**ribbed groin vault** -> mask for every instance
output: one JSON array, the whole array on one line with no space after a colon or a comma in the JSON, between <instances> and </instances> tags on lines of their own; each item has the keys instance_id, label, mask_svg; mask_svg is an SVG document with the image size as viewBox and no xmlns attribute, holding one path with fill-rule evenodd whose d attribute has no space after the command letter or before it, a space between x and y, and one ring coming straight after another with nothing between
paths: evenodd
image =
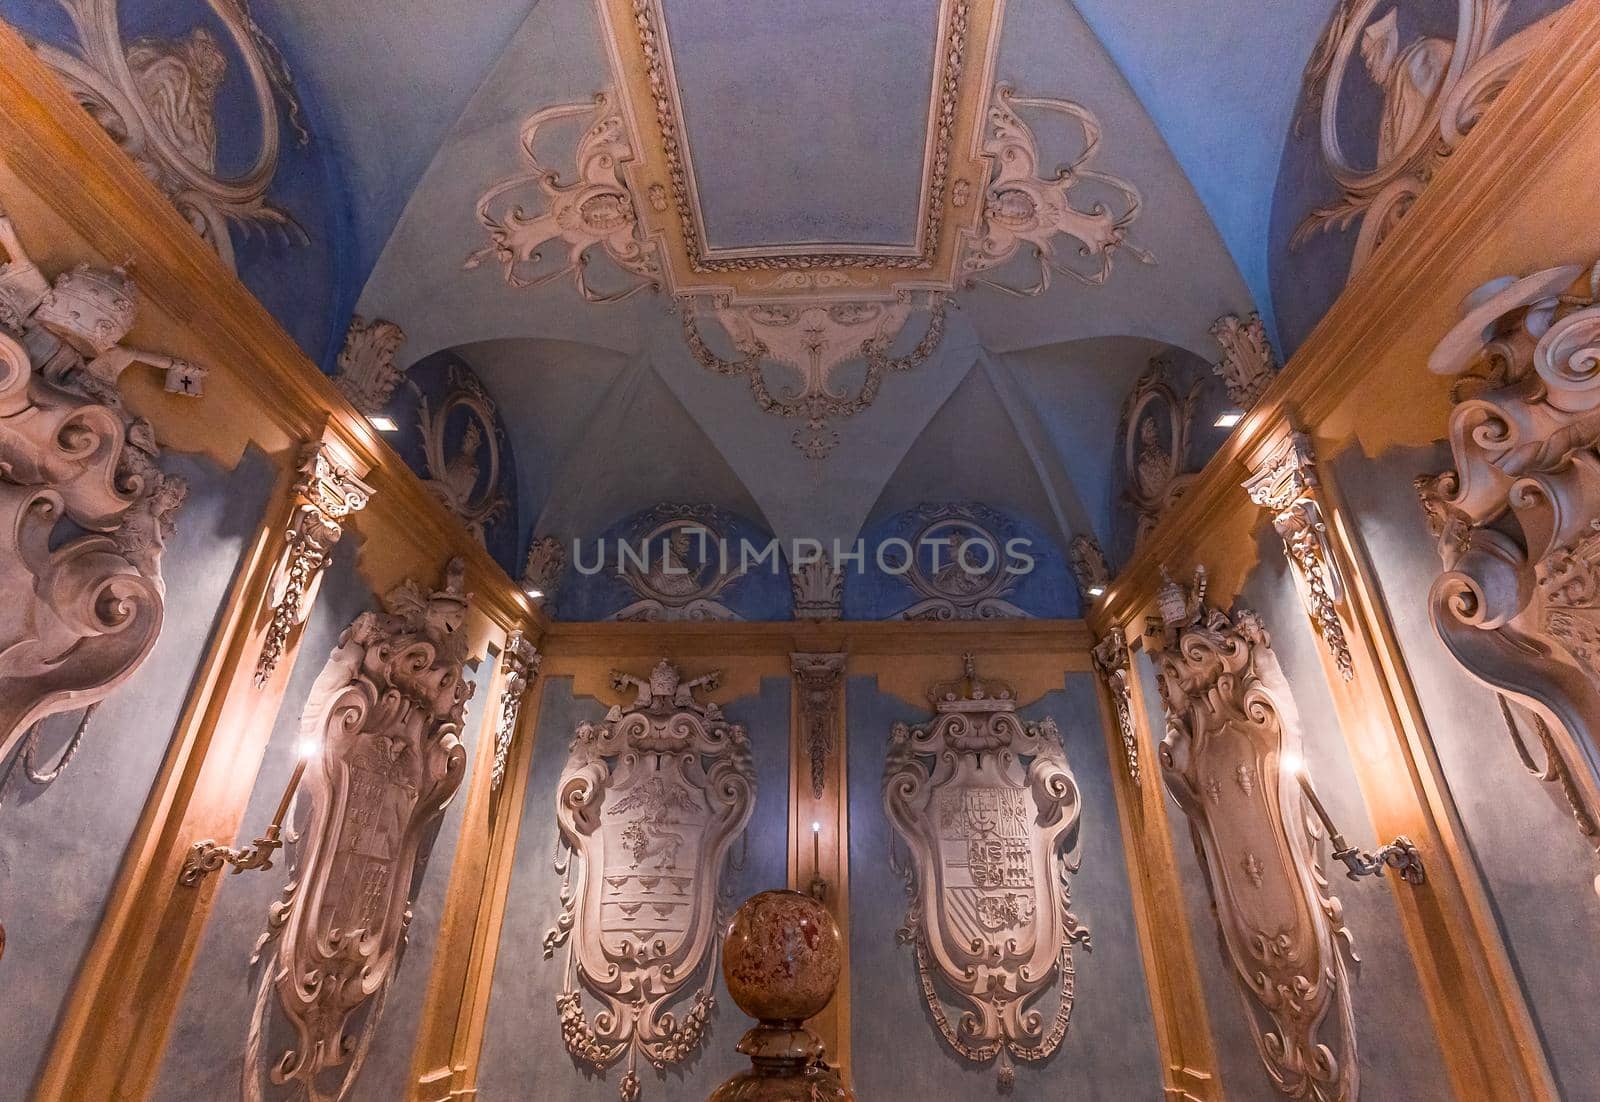
<instances>
[{"instance_id":1,"label":"ribbed groin vault","mask_svg":"<svg viewBox=\"0 0 1600 1102\"><path fill-rule=\"evenodd\" d=\"M1310 0L1275 5L1144 0L412 0L0 0L0 1102L651 1102L984 1099L1600 1102L1592 997L1600 975L1600 175L1600 0Z\"/></svg>"}]
</instances>

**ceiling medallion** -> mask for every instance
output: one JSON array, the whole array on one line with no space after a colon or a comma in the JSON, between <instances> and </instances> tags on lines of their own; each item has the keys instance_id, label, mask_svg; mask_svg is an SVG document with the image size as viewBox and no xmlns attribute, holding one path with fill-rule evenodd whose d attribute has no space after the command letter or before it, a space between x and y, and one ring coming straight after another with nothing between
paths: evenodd
<instances>
[{"instance_id":1,"label":"ceiling medallion","mask_svg":"<svg viewBox=\"0 0 1600 1102\"><path fill-rule=\"evenodd\" d=\"M747 381L760 410L803 423L790 437L806 458L823 460L841 440L833 423L872 406L885 375L919 368L942 344L951 293L981 286L1020 296L1042 295L1055 273L1095 286L1107 281L1117 249L1150 263L1150 255L1126 240L1141 203L1133 184L1087 166L1101 147L1101 127L1089 109L1068 100L1018 97L1008 85L991 83L992 60L1002 20L996 0L952 0L942 9L924 155L917 239L914 247L866 251L860 247L774 244L756 249L714 250L707 243L659 0L597 0L618 85L587 102L547 106L526 119L519 134L525 170L488 188L475 210L490 242L465 260L469 269L494 256L509 287L528 288L570 279L585 302L615 302L645 290L666 290L676 301L688 350L705 369ZM1038 141L1015 109L1030 108L1066 116L1083 132L1075 157L1050 176L1041 176ZM575 146L570 180L539 160L533 144L546 124L587 114L590 126ZM1038 272L1018 286L1000 276L1028 245ZM927 316L920 337L898 357L891 351L914 314ZM618 270L608 291L591 285L592 263L603 256ZM839 385L841 368L863 362L863 378L854 391ZM718 322L728 347L701 330L707 316ZM1069 262L1056 254L1062 236L1075 242ZM767 377L772 363L791 373L782 384ZM564 262L545 260L548 249L559 250Z\"/></svg>"}]
</instances>

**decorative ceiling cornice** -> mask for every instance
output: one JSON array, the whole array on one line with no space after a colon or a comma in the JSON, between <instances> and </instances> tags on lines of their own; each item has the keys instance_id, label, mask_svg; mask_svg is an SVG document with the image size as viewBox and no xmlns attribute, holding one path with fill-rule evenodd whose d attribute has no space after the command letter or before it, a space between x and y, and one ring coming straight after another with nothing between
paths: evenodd
<instances>
[{"instance_id":1,"label":"decorative ceiling cornice","mask_svg":"<svg viewBox=\"0 0 1600 1102\"><path fill-rule=\"evenodd\" d=\"M814 244L777 244L753 248L715 249L707 239L660 0L597 0L624 112L628 118L638 159L622 167L635 195L650 197L638 210L645 236L661 241L664 271L675 295L727 295L738 301L815 295L819 289L848 287L852 298L892 298L897 291L953 290L963 237L976 232L984 204L970 202L971 193L989 178L989 166L982 145L987 97L1003 14L1003 0L946 0L940 10L920 193L917 239L913 247L818 246Z\"/></svg>"}]
</instances>

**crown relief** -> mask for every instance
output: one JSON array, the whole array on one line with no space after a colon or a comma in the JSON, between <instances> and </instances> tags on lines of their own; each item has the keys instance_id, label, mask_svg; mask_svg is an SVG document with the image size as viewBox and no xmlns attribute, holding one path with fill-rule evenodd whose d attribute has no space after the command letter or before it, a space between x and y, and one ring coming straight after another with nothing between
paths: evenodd
<instances>
[{"instance_id":1,"label":"crown relief","mask_svg":"<svg viewBox=\"0 0 1600 1102\"><path fill-rule=\"evenodd\" d=\"M806 458L824 460L841 439L834 424L870 408L887 375L916 370L941 347L952 295L982 287L1025 298L1041 295L1057 274L1091 286L1107 282L1119 251L1147 264L1153 258L1128 239L1142 201L1134 185L1092 165L1101 148L1102 130L1091 110L1069 100L1020 96L1004 83L982 91L986 73L969 62L986 54L1000 17L982 0L957 0L947 7L939 32L937 81L915 247L881 252L778 245L726 255L708 244L693 188L689 146L670 81L670 48L656 0L602 0L602 12L622 61L620 90L602 90L588 102L550 105L531 114L519 132L524 171L493 184L478 201L475 216L490 242L465 258L468 270L495 258L507 286L524 290L569 281L586 303L613 303L647 291L672 295L690 354L709 372L746 379L758 410L800 423L790 438ZM1041 176L1039 143L1019 109L1065 117L1082 132L1079 152L1060 171ZM535 154L535 140L551 122L588 117L565 174ZM840 386L841 368L864 362L866 375L853 391ZM909 348L904 334L916 319L921 331ZM1017 283L1015 270L1030 263L1037 271ZM720 334L702 330L712 320Z\"/></svg>"}]
</instances>

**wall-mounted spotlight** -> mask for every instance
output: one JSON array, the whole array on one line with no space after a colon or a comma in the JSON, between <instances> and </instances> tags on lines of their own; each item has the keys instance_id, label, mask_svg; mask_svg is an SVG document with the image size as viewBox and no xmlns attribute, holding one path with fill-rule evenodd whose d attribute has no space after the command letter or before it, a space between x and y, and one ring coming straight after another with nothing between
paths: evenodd
<instances>
[{"instance_id":1,"label":"wall-mounted spotlight","mask_svg":"<svg viewBox=\"0 0 1600 1102\"><path fill-rule=\"evenodd\" d=\"M808 893L818 901L825 902L827 891L827 883L821 874L820 855L820 839L821 823L814 820L811 824L811 829L813 840L813 875L808 887Z\"/></svg>"},{"instance_id":2,"label":"wall-mounted spotlight","mask_svg":"<svg viewBox=\"0 0 1600 1102\"><path fill-rule=\"evenodd\" d=\"M1087 595L1091 598L1097 599L1103 596L1106 591L1106 587L1102 585L1094 585L1087 588Z\"/></svg>"},{"instance_id":3,"label":"wall-mounted spotlight","mask_svg":"<svg viewBox=\"0 0 1600 1102\"><path fill-rule=\"evenodd\" d=\"M193 844L177 880L182 886L196 887L209 873L219 870L224 864L232 865L234 874L253 869L264 870L273 868L273 853L282 847L282 825L309 762L320 752L321 744L316 738L305 738L299 743L296 764L270 824L263 835L257 838L248 846L239 848L220 846L210 838Z\"/></svg>"},{"instance_id":4,"label":"wall-mounted spotlight","mask_svg":"<svg viewBox=\"0 0 1600 1102\"><path fill-rule=\"evenodd\" d=\"M1223 411L1218 415L1214 422L1216 428L1229 429L1235 426L1243 419L1244 411L1234 408Z\"/></svg>"},{"instance_id":5,"label":"wall-mounted spotlight","mask_svg":"<svg viewBox=\"0 0 1600 1102\"><path fill-rule=\"evenodd\" d=\"M545 595L543 590L534 586L527 586L524 591L527 597L534 601L538 601L543 599Z\"/></svg>"},{"instance_id":6,"label":"wall-mounted spotlight","mask_svg":"<svg viewBox=\"0 0 1600 1102\"><path fill-rule=\"evenodd\" d=\"M1302 760L1297 754L1285 753L1280 758L1280 767L1291 773L1327 832L1333 849L1333 857L1346 865L1348 879L1356 880L1363 876L1380 875L1385 868L1393 868L1401 878L1414 886L1425 882L1426 872L1421 854L1415 845L1404 835L1397 836L1394 841L1374 852L1361 849L1348 843L1334 824L1329 813L1317 795Z\"/></svg>"},{"instance_id":7,"label":"wall-mounted spotlight","mask_svg":"<svg viewBox=\"0 0 1600 1102\"><path fill-rule=\"evenodd\" d=\"M369 418L369 422L377 429L382 432L391 433L398 430L398 425L392 418L382 415L374 415Z\"/></svg>"}]
</instances>

